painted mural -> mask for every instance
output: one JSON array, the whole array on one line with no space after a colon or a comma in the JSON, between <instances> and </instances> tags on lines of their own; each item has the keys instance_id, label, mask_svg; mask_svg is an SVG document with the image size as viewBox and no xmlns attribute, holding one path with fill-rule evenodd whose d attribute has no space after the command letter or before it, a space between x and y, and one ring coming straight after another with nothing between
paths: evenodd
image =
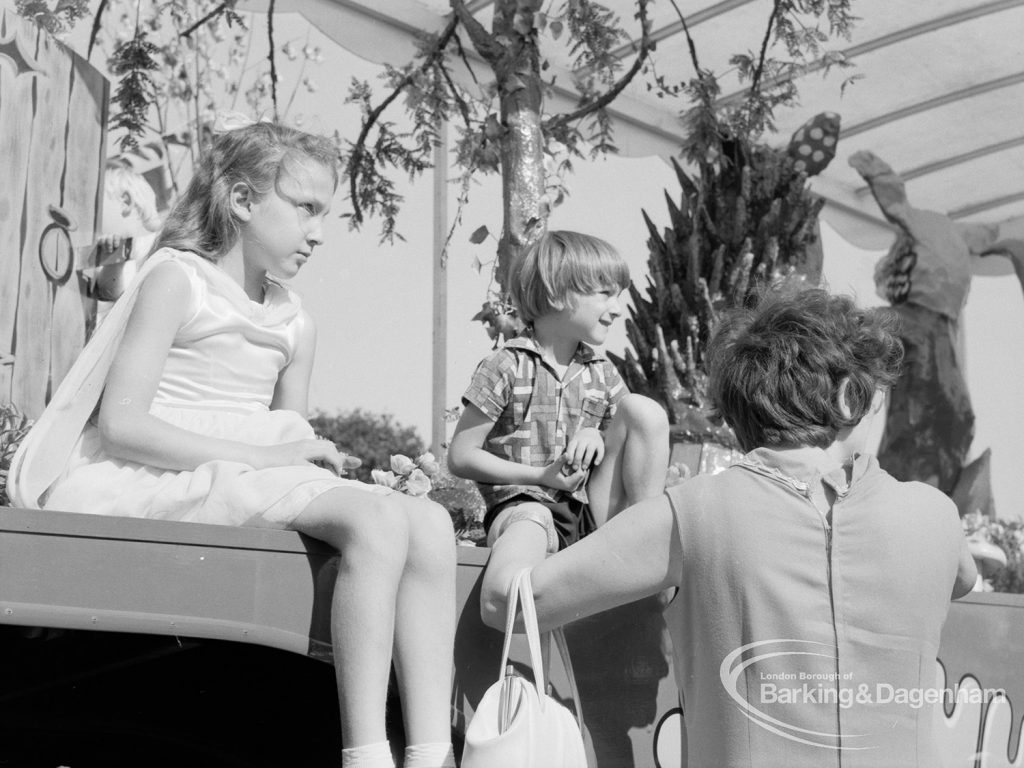
<instances>
[{"instance_id":1,"label":"painted mural","mask_svg":"<svg viewBox=\"0 0 1024 768\"><path fill-rule=\"evenodd\" d=\"M4 170L4 182L0 187L0 251L5 279L0 282L0 402L11 401L33 418L41 412L51 390L62 379L84 344L93 309L82 288L78 272L89 265L101 199L108 83L90 64L7 7L0 10L0 165Z\"/></svg>"}]
</instances>

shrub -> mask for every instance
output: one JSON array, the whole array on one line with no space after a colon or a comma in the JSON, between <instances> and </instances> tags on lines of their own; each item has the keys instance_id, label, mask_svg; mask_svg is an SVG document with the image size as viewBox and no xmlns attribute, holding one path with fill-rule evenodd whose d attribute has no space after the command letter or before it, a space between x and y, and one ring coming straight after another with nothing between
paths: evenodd
<instances>
[{"instance_id":1,"label":"shrub","mask_svg":"<svg viewBox=\"0 0 1024 768\"><path fill-rule=\"evenodd\" d=\"M378 414L356 409L331 416L321 411L316 411L309 421L317 434L334 442L341 452L354 456L362 460L362 466L350 472L350 477L372 484L372 469L390 470L390 458L394 453L416 458L426 450L423 441L413 427L407 427L396 422L392 414Z\"/></svg>"},{"instance_id":2,"label":"shrub","mask_svg":"<svg viewBox=\"0 0 1024 768\"><path fill-rule=\"evenodd\" d=\"M10 504L6 491L7 477L10 464L19 445L33 423L12 403L0 404L0 506L6 506Z\"/></svg>"},{"instance_id":3,"label":"shrub","mask_svg":"<svg viewBox=\"0 0 1024 768\"><path fill-rule=\"evenodd\" d=\"M1024 593L1024 521L1017 520L1013 521L1001 520L978 513L964 515L963 522L965 535L996 545L1006 554L1007 564L995 571L985 582L995 592Z\"/></svg>"},{"instance_id":4,"label":"shrub","mask_svg":"<svg viewBox=\"0 0 1024 768\"><path fill-rule=\"evenodd\" d=\"M350 473L351 477L370 483L374 482L372 475L373 469L385 474L392 469L391 456L400 454L415 460L425 452L424 444L414 428L401 425L389 414L376 414L358 409L332 416L319 411L310 418L310 422L318 435L333 441L340 451L361 458L363 465ZM438 472L431 474L432 489L427 496L446 508L450 514L460 543L475 544L484 537L481 524L484 508L483 500L473 482L454 477L448 470L445 457L440 457Z\"/></svg>"},{"instance_id":5,"label":"shrub","mask_svg":"<svg viewBox=\"0 0 1024 768\"><path fill-rule=\"evenodd\" d=\"M456 477L449 472L445 455L441 462L440 471L432 478L434 486L428 497L445 507L450 512L458 543L468 545L481 545L485 537L482 524L485 509L485 505L475 483L469 480Z\"/></svg>"}]
</instances>

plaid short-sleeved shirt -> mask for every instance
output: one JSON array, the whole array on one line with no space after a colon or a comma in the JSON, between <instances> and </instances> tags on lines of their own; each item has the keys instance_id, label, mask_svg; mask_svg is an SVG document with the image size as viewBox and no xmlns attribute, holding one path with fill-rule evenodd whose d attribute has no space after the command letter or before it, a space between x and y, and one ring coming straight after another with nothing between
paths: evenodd
<instances>
[{"instance_id":1,"label":"plaid short-sleeved shirt","mask_svg":"<svg viewBox=\"0 0 1024 768\"><path fill-rule=\"evenodd\" d=\"M463 398L463 403L474 405L495 422L484 444L485 450L503 459L535 467L547 466L562 454L572 436L581 428L592 427L604 431L614 414L617 403L627 394L627 389L614 365L600 353L581 342L562 380L543 358L534 338L526 335L511 340L480 363ZM489 509L517 495L527 495L542 501L558 503L572 498L587 501L584 488L570 494L539 486L480 484L479 489Z\"/></svg>"}]
</instances>

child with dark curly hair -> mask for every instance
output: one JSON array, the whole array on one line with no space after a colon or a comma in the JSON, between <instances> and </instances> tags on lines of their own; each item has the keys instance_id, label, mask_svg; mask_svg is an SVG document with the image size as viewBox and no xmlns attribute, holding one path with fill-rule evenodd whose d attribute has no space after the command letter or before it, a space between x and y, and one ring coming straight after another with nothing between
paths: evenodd
<instances>
[{"instance_id":1,"label":"child with dark curly hair","mask_svg":"<svg viewBox=\"0 0 1024 768\"><path fill-rule=\"evenodd\" d=\"M938 694L936 652L950 600L969 592L977 577L953 502L930 485L894 480L874 459L884 421L887 393L897 377L903 351L888 310L861 310L848 298L808 289L767 293L755 308L739 310L722 320L709 347L710 393L719 412L734 429L747 456L722 474L698 476L624 511L586 539L547 560L532 570L541 628L550 627L670 588L679 589L666 611L685 723L689 767L932 766L937 763L931 729Z\"/></svg>"}]
</instances>

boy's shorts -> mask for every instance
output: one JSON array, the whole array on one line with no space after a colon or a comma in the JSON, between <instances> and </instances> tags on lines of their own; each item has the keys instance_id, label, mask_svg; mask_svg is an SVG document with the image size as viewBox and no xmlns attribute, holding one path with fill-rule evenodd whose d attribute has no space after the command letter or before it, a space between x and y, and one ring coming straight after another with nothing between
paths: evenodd
<instances>
[{"instance_id":1,"label":"boy's shorts","mask_svg":"<svg viewBox=\"0 0 1024 768\"><path fill-rule=\"evenodd\" d=\"M596 528L588 505L575 499L565 502L556 503L541 501L527 494L519 494L500 503L488 511L483 524L487 532L487 546L493 547L497 540L511 524L524 520L530 521L540 525L547 535L547 553L552 554L576 542Z\"/></svg>"}]
</instances>

